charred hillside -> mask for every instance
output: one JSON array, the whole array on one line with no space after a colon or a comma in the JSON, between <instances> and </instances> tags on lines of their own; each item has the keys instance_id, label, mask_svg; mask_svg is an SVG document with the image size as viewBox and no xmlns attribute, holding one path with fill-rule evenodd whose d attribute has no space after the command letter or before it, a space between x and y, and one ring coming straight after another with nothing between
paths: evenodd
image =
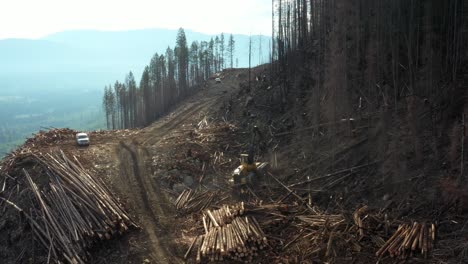
<instances>
[{"instance_id":1,"label":"charred hillside","mask_svg":"<svg viewBox=\"0 0 468 264\"><path fill-rule=\"evenodd\" d=\"M275 139L285 138L284 132L291 129L292 136L280 152L286 156L302 157L295 160L302 172L290 177L305 180L307 176L318 175L372 163L363 174L350 177L351 181L359 186L358 198L375 200L400 193L421 195L429 201L439 197L434 191L412 193L427 186L432 189L442 182L463 183L463 116L466 112L467 96L467 54L466 50L468 5L465 1L338 1L274 1L274 40L273 63L269 72L274 76L268 85L264 85L267 96L256 96L259 105L268 105L271 109L265 112L264 120L269 122L270 129L284 127L277 131ZM273 117L272 112L281 113ZM303 168L300 163L309 164Z\"/></svg>"},{"instance_id":2,"label":"charred hillside","mask_svg":"<svg viewBox=\"0 0 468 264\"><path fill-rule=\"evenodd\" d=\"M324 208L329 212L356 210L364 204L377 209L392 219L440 223L440 241L434 254L436 261L460 254L459 261L466 261L461 240L467 235L459 231L466 221L467 203L466 188L466 120L468 100L467 36L468 1L344 1L286 1L273 1L274 13L274 40L271 66L254 71L255 80L242 86L238 99L229 104L231 119L238 119L245 128L256 124L265 135L259 150L272 164L283 182L300 197Z\"/></svg>"}]
</instances>

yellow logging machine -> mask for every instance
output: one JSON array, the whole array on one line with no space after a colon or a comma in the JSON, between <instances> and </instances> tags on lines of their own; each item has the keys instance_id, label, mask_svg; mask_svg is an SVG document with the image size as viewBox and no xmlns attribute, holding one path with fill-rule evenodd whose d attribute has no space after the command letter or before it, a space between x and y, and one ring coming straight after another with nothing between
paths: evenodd
<instances>
[{"instance_id":1,"label":"yellow logging machine","mask_svg":"<svg viewBox=\"0 0 468 264\"><path fill-rule=\"evenodd\" d=\"M262 180L264 170L269 163L264 162L254 162L255 146L256 141L261 139L261 135L258 127L254 126L253 128L252 135L249 147L249 151L248 154L241 154L240 161L241 159L241 164L233 172L231 182L236 186L241 187L247 185L254 187L256 187Z\"/></svg>"}]
</instances>

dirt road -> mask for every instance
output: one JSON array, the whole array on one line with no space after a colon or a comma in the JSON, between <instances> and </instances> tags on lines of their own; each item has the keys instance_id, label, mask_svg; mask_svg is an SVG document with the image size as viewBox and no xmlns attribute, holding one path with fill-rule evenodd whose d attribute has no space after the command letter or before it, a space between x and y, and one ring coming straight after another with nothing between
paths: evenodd
<instances>
[{"instance_id":1,"label":"dirt road","mask_svg":"<svg viewBox=\"0 0 468 264\"><path fill-rule=\"evenodd\" d=\"M149 258L156 263L173 263L180 262L172 250L167 246L171 244L170 231L170 218L172 214L166 197L162 194L158 184L150 178L151 172L147 165L148 153L145 148L132 142L126 143L122 141L118 146L117 151L119 159L121 187L130 199L130 204L134 214L138 217L138 221L145 232L149 240L150 254Z\"/></svg>"},{"instance_id":2,"label":"dirt road","mask_svg":"<svg viewBox=\"0 0 468 264\"><path fill-rule=\"evenodd\" d=\"M151 263L181 263L183 253L174 238L178 230L174 224L175 212L166 193L162 190L160 182L160 175L155 174L152 170L152 158L169 146L162 147L160 143L165 137L179 133L181 128L186 129L192 127L206 116L217 110L225 101L238 92L239 84L243 80L237 75L244 70L237 70L226 74L222 83L218 84L213 80L209 80L206 87L181 103L179 107L165 117L150 126L127 138L110 142L104 142L90 147L89 151L100 154L95 161L95 167L100 168L115 191L124 199L130 213L135 216L141 228L141 232L135 236L130 235L127 239L126 245L120 245L120 247L130 246L125 254L125 258L121 258L122 263L140 263L147 260ZM114 254L118 260L118 254Z\"/></svg>"}]
</instances>

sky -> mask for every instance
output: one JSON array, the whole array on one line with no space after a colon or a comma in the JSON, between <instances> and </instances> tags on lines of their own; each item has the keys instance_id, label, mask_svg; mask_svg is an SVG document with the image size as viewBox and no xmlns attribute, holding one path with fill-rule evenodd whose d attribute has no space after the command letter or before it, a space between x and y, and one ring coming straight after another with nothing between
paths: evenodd
<instances>
[{"instance_id":1,"label":"sky","mask_svg":"<svg viewBox=\"0 0 468 264\"><path fill-rule=\"evenodd\" d=\"M271 0L72 0L0 0L0 39L13 38L28 38L37 39L53 33L69 30L87 29L119 31L124 30L158 28L177 29L181 27L199 32L210 34L218 34L222 32L241 34L256 34L271 35Z\"/></svg>"}]
</instances>

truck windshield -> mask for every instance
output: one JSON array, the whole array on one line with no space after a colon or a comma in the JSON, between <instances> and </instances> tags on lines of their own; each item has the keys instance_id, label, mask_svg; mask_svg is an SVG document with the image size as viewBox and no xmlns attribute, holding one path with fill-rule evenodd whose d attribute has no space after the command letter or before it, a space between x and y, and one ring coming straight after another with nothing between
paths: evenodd
<instances>
[{"instance_id":1,"label":"truck windshield","mask_svg":"<svg viewBox=\"0 0 468 264\"><path fill-rule=\"evenodd\" d=\"M81 135L77 137L79 138L77 139L84 139L88 137L85 135Z\"/></svg>"}]
</instances>

